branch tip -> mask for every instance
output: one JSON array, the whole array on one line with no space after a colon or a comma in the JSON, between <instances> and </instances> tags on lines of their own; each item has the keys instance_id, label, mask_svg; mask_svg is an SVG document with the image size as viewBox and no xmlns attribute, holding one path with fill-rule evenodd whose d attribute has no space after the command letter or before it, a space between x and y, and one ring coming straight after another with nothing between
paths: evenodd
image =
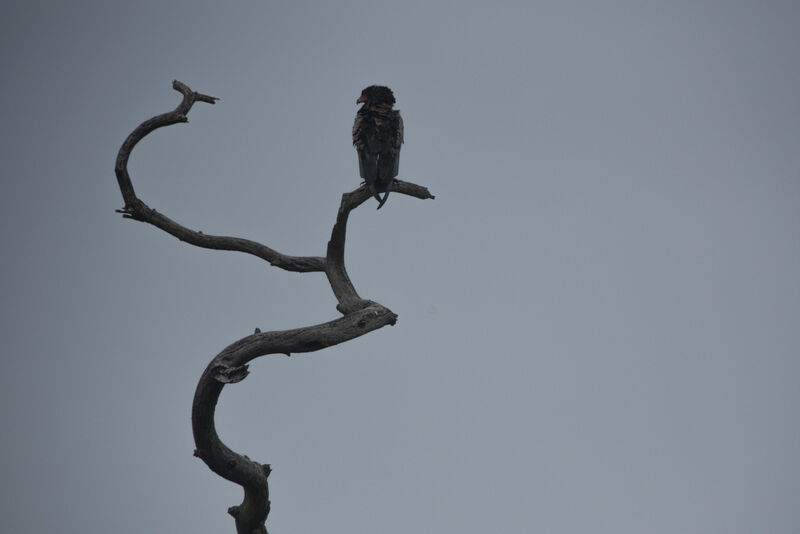
<instances>
[{"instance_id":1,"label":"branch tip","mask_svg":"<svg viewBox=\"0 0 800 534\"><path fill-rule=\"evenodd\" d=\"M207 95L195 92L193 94L195 100L211 104L215 104L220 98Z\"/></svg>"}]
</instances>

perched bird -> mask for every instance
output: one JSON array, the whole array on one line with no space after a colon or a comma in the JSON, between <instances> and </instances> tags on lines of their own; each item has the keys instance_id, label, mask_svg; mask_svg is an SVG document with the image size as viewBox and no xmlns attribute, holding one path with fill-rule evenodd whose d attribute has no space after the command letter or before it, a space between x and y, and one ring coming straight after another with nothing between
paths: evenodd
<instances>
[{"instance_id":1,"label":"perched bird","mask_svg":"<svg viewBox=\"0 0 800 534\"><path fill-rule=\"evenodd\" d=\"M364 89L356 102L364 105L357 112L352 131L353 142L358 154L360 174L372 194L379 201L378 210L386 202L394 179L398 175L400 149L404 139L402 118L397 110L392 109L395 102L393 92L388 87L373 85ZM378 194L384 192L383 198Z\"/></svg>"}]
</instances>

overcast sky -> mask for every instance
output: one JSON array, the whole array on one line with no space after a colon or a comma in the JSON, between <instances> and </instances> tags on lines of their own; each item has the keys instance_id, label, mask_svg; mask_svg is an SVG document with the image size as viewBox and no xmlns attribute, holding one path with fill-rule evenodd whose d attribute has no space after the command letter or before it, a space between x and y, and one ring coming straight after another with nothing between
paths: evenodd
<instances>
[{"instance_id":1,"label":"overcast sky","mask_svg":"<svg viewBox=\"0 0 800 534\"><path fill-rule=\"evenodd\" d=\"M3 2L0 11L2 221L0 405L0 533L233 533L226 508L241 501L241 489L211 473L193 454L190 409L196 380L216 352L259 327L266 332L315 324L339 317L325 275L286 273L250 256L193 248L148 225L124 219L112 165L121 142L139 122L177 106L173 78L222 100L193 107L189 123L159 130L136 147L129 166L137 194L151 206L194 230L254 239L289 255L323 255L341 196L360 184L350 131L360 90L375 82L392 87L406 124L399 178L428 186L437 199L423 201L395 194L378 213L372 199L351 215L345 258L357 291L398 313L398 324L317 354L258 358L245 381L224 389L216 418L221 437L230 447L272 467L270 533L399 533L708 534L797 533L800 528L800 231L800 7L795 1L442 2L365 0L334 2Z\"/></svg>"}]
</instances>

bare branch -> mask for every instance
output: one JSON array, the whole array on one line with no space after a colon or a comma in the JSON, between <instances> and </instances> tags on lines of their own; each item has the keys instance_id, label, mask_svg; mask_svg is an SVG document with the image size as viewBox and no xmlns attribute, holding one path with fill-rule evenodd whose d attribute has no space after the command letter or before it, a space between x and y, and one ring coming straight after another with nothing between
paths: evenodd
<instances>
[{"instance_id":1,"label":"bare branch","mask_svg":"<svg viewBox=\"0 0 800 534\"><path fill-rule=\"evenodd\" d=\"M260 243L241 238L208 235L187 228L152 209L136 196L127 167L128 161L133 148L148 134L161 127L188 121L187 114L195 102L199 101L213 104L218 98L194 92L186 85L176 80L172 87L183 94L182 102L173 111L156 116L140 124L124 141L118 153L115 168L117 179L125 204L124 208L117 210L123 217L149 223L192 245L210 249L236 251L252 254L267 261L272 265L289 271L300 272L320 272L325 270L325 259L321 257L300 257L284 255Z\"/></svg>"},{"instance_id":2,"label":"bare branch","mask_svg":"<svg viewBox=\"0 0 800 534\"><path fill-rule=\"evenodd\" d=\"M362 299L357 293L346 271L344 260L344 254L347 222L350 212L371 197L371 193L363 186L351 192L343 194L335 225L334 225L327 249L326 274L332 289L339 303L337 308L341 313L346 314L372 304L372 301ZM392 185L392 191L423 199L434 199L427 188L407 182L395 180Z\"/></svg>"},{"instance_id":3,"label":"bare branch","mask_svg":"<svg viewBox=\"0 0 800 534\"><path fill-rule=\"evenodd\" d=\"M196 101L214 104L216 98L194 92L183 83L174 80L173 88L183 94L183 100L175 110L149 119L136 128L123 143L117 157L115 171L125 205L119 212L125 217L151 224L187 243L204 248L244 252L268 261L271 265L295 272L325 272L339 304L337 308L344 316L326 323L287 331L262 332L257 328L255 333L228 346L210 362L199 381L192 406L192 424L196 447L195 453L217 474L242 486L244 490L244 502L227 510L235 519L238 534L266 534L265 522L270 510L268 479L271 469L269 465L257 463L229 449L217 435L214 420L215 408L224 385L240 382L248 376L248 362L257 357L270 354L287 354L316 351L347 341L396 322L397 316L384 306L359 297L346 271L344 260L347 221L350 212L372 196L364 186L343 195L325 257L298 257L284 255L260 243L242 238L207 235L202 232L190 230L151 208L136 196L127 168L128 159L135 145L155 129L187 120L186 115ZM408 182L394 181L392 191L423 199L434 198L426 188Z\"/></svg>"},{"instance_id":4,"label":"bare branch","mask_svg":"<svg viewBox=\"0 0 800 534\"><path fill-rule=\"evenodd\" d=\"M192 409L192 424L196 448L194 455L202 459L212 471L225 478L242 486L245 494L242 504L228 509L236 521L237 533L260 532L269 513L270 505L267 479L271 471L270 465L258 463L229 449L220 439L215 428L214 417L216 404L225 384L241 381L248 375L247 363L257 357L269 354L286 354L312 352L350 340L387 325L395 324L397 316L383 306L373 304L358 311L326 323L292 330L258 333L245 337L227 347L209 363L197 386Z\"/></svg>"},{"instance_id":5,"label":"bare branch","mask_svg":"<svg viewBox=\"0 0 800 534\"><path fill-rule=\"evenodd\" d=\"M129 206L122 210L116 210L123 213L123 217L137 220L151 224L161 229L185 242L199 247L211 249L243 252L256 256L265 260L273 266L289 271L298 272L319 272L325 270L325 257L301 257L284 255L260 243L243 238L209 235L199 231L190 230L146 205L136 197Z\"/></svg>"},{"instance_id":6,"label":"bare branch","mask_svg":"<svg viewBox=\"0 0 800 534\"><path fill-rule=\"evenodd\" d=\"M183 94L183 100L174 111L155 116L139 125L124 141L117 155L115 171L125 204L126 208L132 204L136 197L127 168L127 162L133 149L146 135L159 128L181 122L188 122L187 115L195 101L199 101L214 104L217 98L193 92L184 84L176 80L173 83L173 88Z\"/></svg>"}]
</instances>

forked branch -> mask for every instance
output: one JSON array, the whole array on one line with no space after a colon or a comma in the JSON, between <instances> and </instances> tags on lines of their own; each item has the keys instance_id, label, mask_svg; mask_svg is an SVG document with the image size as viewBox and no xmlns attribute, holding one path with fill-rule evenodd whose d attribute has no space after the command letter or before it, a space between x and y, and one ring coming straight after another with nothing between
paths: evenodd
<instances>
[{"instance_id":1,"label":"forked branch","mask_svg":"<svg viewBox=\"0 0 800 534\"><path fill-rule=\"evenodd\" d=\"M244 500L240 505L229 508L229 513L235 518L237 533L242 534L266 533L265 523L270 507L267 478L271 470L269 465L258 463L229 449L217 435L214 422L215 407L225 384L239 382L248 375L248 361L263 355L313 352L347 341L396 322L397 316L382 305L359 297L345 269L344 254L347 221L350 212L371 196L364 186L343 195L325 257L310 256L302 257L284 255L260 243L242 238L209 235L189 229L152 209L136 196L127 168L128 160L133 149L144 137L158 128L181 122L188 122L187 114L195 102L215 103L217 98L197 93L181 82L173 81L173 88L183 95L182 101L175 110L154 117L142 123L124 140L117 157L115 171L125 205L117 211L124 217L151 224L187 243L204 248L244 252L263 259L276 267L295 272L325 272L339 304L337 308L344 316L326 323L287 331L257 332L230 344L211 361L199 380L192 407L192 423L196 447L195 452L215 473L244 487ZM394 181L392 191L422 199L434 198L426 188L408 182Z\"/></svg>"}]
</instances>

